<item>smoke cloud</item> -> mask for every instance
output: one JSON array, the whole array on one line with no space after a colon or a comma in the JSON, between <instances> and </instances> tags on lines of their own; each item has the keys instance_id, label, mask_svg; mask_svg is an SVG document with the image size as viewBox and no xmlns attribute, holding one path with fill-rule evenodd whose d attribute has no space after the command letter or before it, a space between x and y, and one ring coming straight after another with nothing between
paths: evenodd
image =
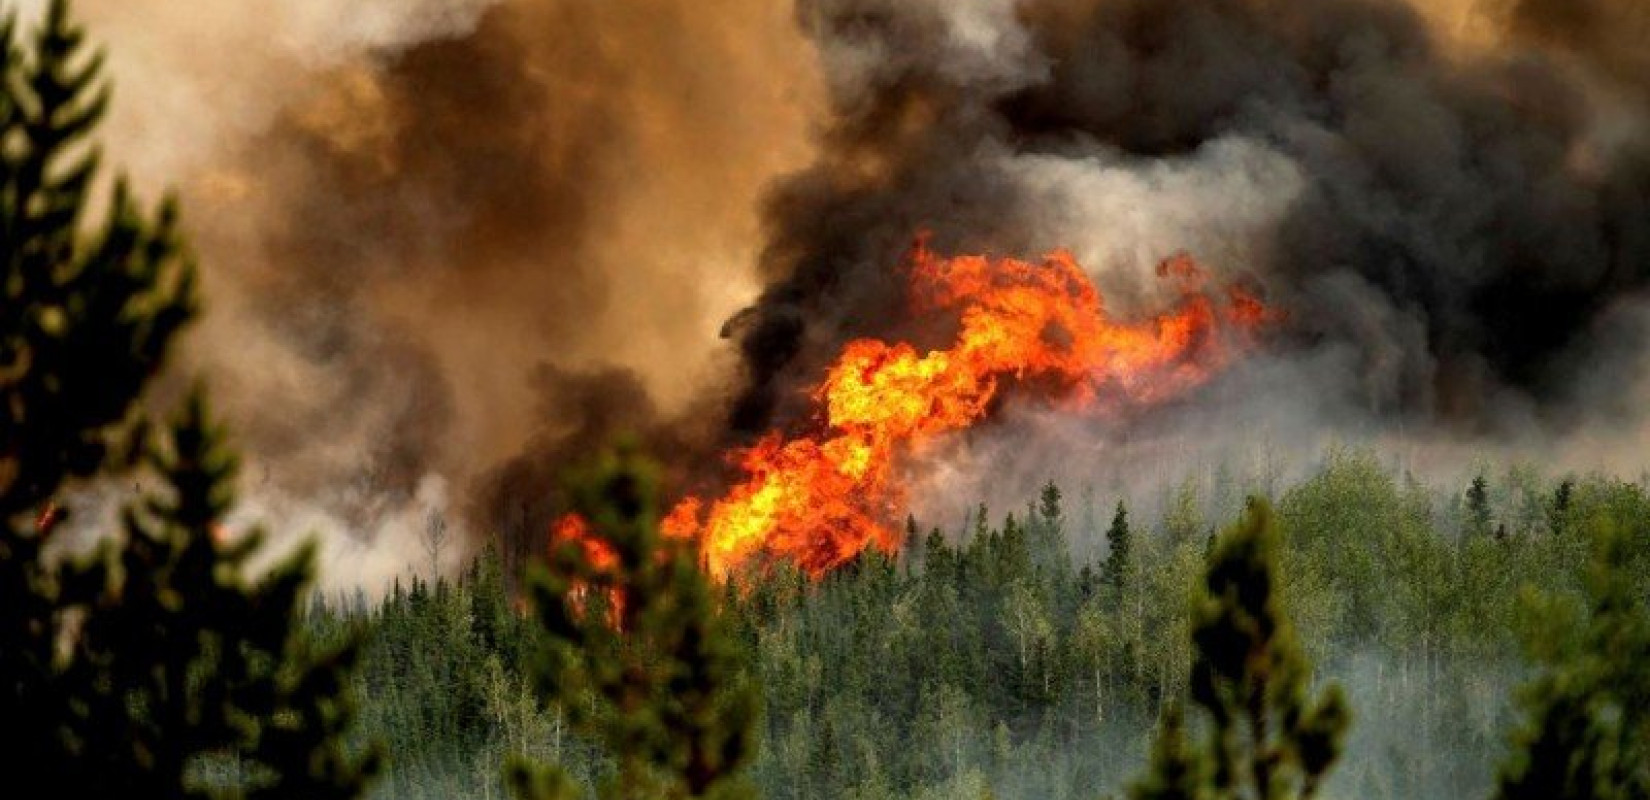
<instances>
[{"instance_id":1,"label":"smoke cloud","mask_svg":"<svg viewBox=\"0 0 1650 800\"><path fill-rule=\"evenodd\" d=\"M735 320L750 379L733 422L747 432L793 423L806 412L794 393L849 338L887 333L903 300L891 271L914 229L933 229L938 250L1024 254L1069 247L1123 306L1151 292L1150 270L1162 258L1185 248L1224 278L1245 281L1289 315L1268 352L1193 402L1090 425L1061 420L1044 436L1034 408L1007 427L975 434L966 450L982 464L972 475L958 454L920 479L951 486L928 497L966 497L993 481L1022 496L1053 473L1092 480L1102 467L1142 456L1186 468L1181 441L1203 442L1201 461L1258 432L1309 450L1331 436L1426 440L1434 451L1498 443L1543 455L1603 456L1572 444L1643 424L1621 414L1623 397L1642 398L1644 341L1637 325L1650 266L1650 158L1642 49L1647 14L1635 3L1483 2L1423 10L1380 0L1109 0L969 4L813 0L798 4L828 78L831 116L816 165L780 183L767 209L771 233L763 271L774 278L758 303Z\"/></svg>"},{"instance_id":2,"label":"smoke cloud","mask_svg":"<svg viewBox=\"0 0 1650 800\"><path fill-rule=\"evenodd\" d=\"M284 535L322 533L332 585L377 584L399 571L426 568L425 519L435 513L453 525L450 557L495 534L517 502L487 504L506 485L538 498L554 492L555 469L533 490L505 479L565 451L560 439L587 444L614 419L645 428L649 420L606 413L609 406L665 417L702 400L726 370L715 334L722 320L753 296L759 195L769 178L799 165L807 154L806 119L817 92L803 42L786 10L747 0L634 4L544 0L221 2L156 6L82 0L76 10L107 50L117 95L104 135L109 161L126 168L149 197L176 186L204 268L209 311L186 344L182 374L206 374L247 458L242 496ZM580 385L609 380L624 396L570 404Z\"/></svg>"},{"instance_id":3,"label":"smoke cloud","mask_svg":"<svg viewBox=\"0 0 1650 800\"><path fill-rule=\"evenodd\" d=\"M504 534L522 546L557 509L552 484L575 455L622 431L644 438L680 485L715 486L719 450L812 419L806 390L850 338L913 336L898 265L919 230L937 251L1027 256L1069 248L1123 314L1158 298L1154 266L1187 250L1222 280L1242 282L1288 315L1265 352L1187 401L1092 422L1009 405L997 422L914 467L920 510L949 514L947 501L993 485L1014 493L1054 475L1107 486L1219 459L1259 437L1287 452L1315 450L1327 438L1375 438L1445 461L1490 442L1561 463L1635 464L1650 376L1644 367L1650 220L1650 15L1634 0L1018 0L797 0L793 10L751 0L647 3L546 0L255 3L148 8L98 0L81 3L119 81L108 150L146 186L180 185L207 272L210 313L189 346L190 367L208 372L250 455L249 492L266 507L303 503L318 526L394 569L426 563L418 534L430 513L451 516L473 542Z\"/></svg>"}]
</instances>

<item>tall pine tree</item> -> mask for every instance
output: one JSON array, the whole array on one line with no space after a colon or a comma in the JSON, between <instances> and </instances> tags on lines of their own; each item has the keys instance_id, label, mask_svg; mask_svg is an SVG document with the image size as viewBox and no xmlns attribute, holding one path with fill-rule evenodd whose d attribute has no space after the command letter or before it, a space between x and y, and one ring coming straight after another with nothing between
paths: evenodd
<instances>
[{"instance_id":1,"label":"tall pine tree","mask_svg":"<svg viewBox=\"0 0 1650 800\"><path fill-rule=\"evenodd\" d=\"M1527 718L1512 738L1513 754L1500 773L1497 800L1621 800L1650 796L1650 605L1635 577L1622 534L1608 527L1595 532L1595 553L1587 578L1587 607L1583 617L1557 597L1538 598L1549 626L1529 637L1533 652L1545 669L1524 688L1521 699Z\"/></svg>"},{"instance_id":2,"label":"tall pine tree","mask_svg":"<svg viewBox=\"0 0 1650 800\"><path fill-rule=\"evenodd\" d=\"M1276 536L1270 508L1264 501L1252 498L1244 520L1220 536L1194 607L1192 635L1195 651L1191 680L1192 699L1209 717L1207 745L1189 749L1176 717L1160 731L1150 772L1134 789L1134 797L1278 800L1313 797L1339 754L1350 714L1336 686L1313 698L1308 695L1309 664L1302 653L1276 593Z\"/></svg>"},{"instance_id":3,"label":"tall pine tree","mask_svg":"<svg viewBox=\"0 0 1650 800\"><path fill-rule=\"evenodd\" d=\"M690 543L660 537L654 500L655 484L652 467L624 448L573 483L576 508L597 543L593 548L565 542L552 552L548 570L539 570L530 583L537 619L548 634L537 675L543 688L558 703L576 730L602 743L616 763L615 773L601 788L603 796L623 798L747 797L751 790L739 771L754 753L754 727L759 711L758 688L745 672L745 655L732 625L717 607L717 593L700 569ZM538 800L581 796L569 777L555 766L521 762L515 765L511 777L518 796Z\"/></svg>"},{"instance_id":4,"label":"tall pine tree","mask_svg":"<svg viewBox=\"0 0 1650 800\"><path fill-rule=\"evenodd\" d=\"M85 143L108 103L99 55L88 54L65 0L54 1L34 34L22 38L11 11L0 22L0 419L0 718L0 744L13 786L49 787L60 797L94 797L115 788L142 797L354 797L374 759L345 757L341 734L351 715L341 687L352 651L311 652L300 635L298 612L311 558L303 551L250 585L243 576L259 536L219 542L218 523L230 504L233 463L197 394L166 433L154 435L139 414L139 397L195 307L195 271L177 232L175 205L168 199L153 215L140 211L122 184L114 186L105 219L88 234L83 216L97 172L98 152ZM62 495L72 481L115 474L150 479L162 487L122 513L122 533L83 557L46 552L73 503Z\"/></svg>"},{"instance_id":5,"label":"tall pine tree","mask_svg":"<svg viewBox=\"0 0 1650 800\"><path fill-rule=\"evenodd\" d=\"M1103 581L1119 597L1129 574L1132 538L1125 501L1119 500L1111 523L1106 533L1108 552L1102 574Z\"/></svg>"}]
</instances>

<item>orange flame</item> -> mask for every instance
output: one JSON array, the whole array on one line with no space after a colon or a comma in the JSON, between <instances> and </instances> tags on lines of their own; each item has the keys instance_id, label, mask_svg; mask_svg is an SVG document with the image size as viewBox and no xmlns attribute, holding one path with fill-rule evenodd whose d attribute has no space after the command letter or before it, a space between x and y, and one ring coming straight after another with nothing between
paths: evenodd
<instances>
[{"instance_id":1,"label":"orange flame","mask_svg":"<svg viewBox=\"0 0 1650 800\"><path fill-rule=\"evenodd\" d=\"M900 542L896 524L905 496L897 473L903 458L934 437L969 427L984 417L1006 386L1026 387L1077 410L1103 408L1106 402L1158 402L1201 383L1231 359L1253 329L1277 317L1251 295L1233 287L1221 303L1203 290L1205 274L1188 256L1177 256L1159 266L1159 276L1173 281L1181 296L1173 308L1149 320L1127 323L1111 320L1098 291L1069 253L1055 252L1040 264L979 256L939 258L919 242L911 262L912 291L919 314L954 317L958 332L949 347L922 353L909 343L863 339L849 342L812 396L824 414L817 431L787 440L774 432L734 457L744 478L711 504L690 495L671 511L664 526L670 536L698 537L704 563L717 578L760 554L789 559L816 576L874 546L891 553Z\"/></svg>"},{"instance_id":2,"label":"orange flame","mask_svg":"<svg viewBox=\"0 0 1650 800\"><path fill-rule=\"evenodd\" d=\"M41 509L35 518L34 525L37 534L44 536L49 535L63 517L63 512L55 501L49 501Z\"/></svg>"},{"instance_id":3,"label":"orange flame","mask_svg":"<svg viewBox=\"0 0 1650 800\"><path fill-rule=\"evenodd\" d=\"M576 513L568 513L557 519L552 525L550 537L550 546L552 550L565 544L574 544L581 550L587 564L598 573L610 572L618 566L619 558L611 543L597 535L584 517ZM608 624L615 629L621 628L625 602L624 593L616 588L608 589ZM578 613L583 614L585 595L589 588L580 584L571 588L570 599Z\"/></svg>"},{"instance_id":4,"label":"orange flame","mask_svg":"<svg viewBox=\"0 0 1650 800\"><path fill-rule=\"evenodd\" d=\"M550 543L552 549L565 543L576 544L583 552L584 558L591 568L599 572L611 570L618 565L618 556L611 543L595 535L586 519L580 515L571 513L562 516L552 525Z\"/></svg>"}]
</instances>

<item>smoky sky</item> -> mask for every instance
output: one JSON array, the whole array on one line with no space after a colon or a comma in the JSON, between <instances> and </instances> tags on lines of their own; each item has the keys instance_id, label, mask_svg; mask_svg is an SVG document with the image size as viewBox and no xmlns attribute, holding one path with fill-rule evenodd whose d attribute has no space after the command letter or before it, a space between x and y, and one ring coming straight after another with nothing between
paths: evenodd
<instances>
[{"instance_id":1,"label":"smoky sky","mask_svg":"<svg viewBox=\"0 0 1650 800\"><path fill-rule=\"evenodd\" d=\"M966 13L935 3L805 0L797 11L832 77L833 116L816 166L778 185L767 208L771 232L763 268L776 278L734 328L752 380L734 415L735 427L755 431L794 416L788 390L847 338L882 332L901 289L888 273L915 228L933 228L941 248L1021 252L1038 217L1059 213L1016 178L1017 166L1033 158L1079 165L1100 161L1130 169L1189 162L1238 141L1285 160L1305 182L1243 261L1214 268L1256 279L1289 320L1280 348L1347 345L1361 358L1362 395L1371 411L1485 426L1494 395L1511 392L1544 409L1562 395L1580 343L1615 304L1643 289L1650 260L1650 161L1646 160L1642 98L1631 95L1631 67L1591 25L1607 5L1528 2L1495 15L1513 31L1488 50L1464 54L1404 3L1357 0L1123 0L984 4Z\"/></svg>"},{"instance_id":2,"label":"smoky sky","mask_svg":"<svg viewBox=\"0 0 1650 800\"><path fill-rule=\"evenodd\" d=\"M932 337L908 316L900 264L920 231L937 252L1035 257L1054 248L1072 248L1122 315L1151 302L1159 259L1187 250L1223 281L1242 281L1287 315L1260 355L1289 384L1245 391L1334 396L1363 416L1482 434L1531 418L1555 427L1636 406L1643 326L1636 315L1650 260L1650 71L1643 46L1650 20L1635 0L1468 0L1410 5L1400 0L736 0L654 2L558 0L369 0L158 7L85 0L93 35L107 44L116 85L108 148L149 189L178 185L204 267L209 310L186 346L187 370L206 372L249 460L249 492L319 509L347 537L386 549L379 575L403 570L417 535L374 522L421 516L432 497L478 541L511 530L529 536L556 511L558 475L581 455L622 433L641 438L667 466L672 486L714 492L724 452L763 434L816 424L808 391L845 341L862 336Z\"/></svg>"},{"instance_id":3,"label":"smoky sky","mask_svg":"<svg viewBox=\"0 0 1650 800\"><path fill-rule=\"evenodd\" d=\"M553 504L561 461L624 429L665 447L715 420L673 422L668 439L647 435L727 389L716 330L753 292L760 189L807 156L805 112L817 90L802 40L785 9L750 0L649 3L588 3L581 0L250 0L246 4L139 8L109 0L85 0L90 31L109 51L116 100L106 133L112 162L130 167L147 196L175 186L204 269L208 309L186 342L178 378L204 374L246 457L245 499L285 536L315 533L361 562L340 579L378 582L427 562L416 541L426 514L442 514L477 542L498 533L523 495L534 508ZM574 403L587 384L616 395Z\"/></svg>"}]
</instances>

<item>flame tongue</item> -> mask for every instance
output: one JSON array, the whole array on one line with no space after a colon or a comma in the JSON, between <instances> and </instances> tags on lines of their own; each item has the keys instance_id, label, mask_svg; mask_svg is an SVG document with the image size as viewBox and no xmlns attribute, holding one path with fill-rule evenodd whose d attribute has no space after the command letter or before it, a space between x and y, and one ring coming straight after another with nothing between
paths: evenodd
<instances>
[{"instance_id":1,"label":"flame tongue","mask_svg":"<svg viewBox=\"0 0 1650 800\"><path fill-rule=\"evenodd\" d=\"M953 316L959 329L949 348L921 353L910 344L866 339L849 342L812 396L824 413L820 431L786 440L773 433L736 456L744 478L707 507L699 498L687 497L668 516L672 535L699 537L708 568L718 577L760 553L787 558L816 575L849 560L869 546L894 551L899 541L893 525L906 498L896 475L902 458L926 440L976 424L1006 387L1024 387L1079 409L1101 409L1107 401L1157 402L1200 383L1230 359L1245 330L1266 322L1272 315L1254 299L1233 289L1222 304L1203 291L1204 274L1187 256L1163 264L1158 274L1175 281L1182 296L1173 309L1145 321L1121 324L1108 318L1099 292L1069 254L1058 251L1039 263L974 256L940 258L919 245L911 263L912 291L920 314Z\"/></svg>"}]
</instances>

